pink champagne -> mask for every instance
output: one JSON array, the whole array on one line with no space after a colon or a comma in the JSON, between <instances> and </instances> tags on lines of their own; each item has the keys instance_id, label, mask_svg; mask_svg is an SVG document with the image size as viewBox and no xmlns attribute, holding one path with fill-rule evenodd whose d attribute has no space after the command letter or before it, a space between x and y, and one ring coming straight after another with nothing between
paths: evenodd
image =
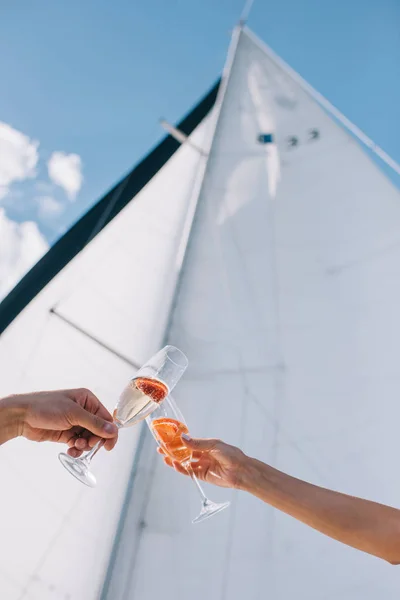
<instances>
[{"instance_id":1,"label":"pink champagne","mask_svg":"<svg viewBox=\"0 0 400 600\"><path fill-rule=\"evenodd\" d=\"M132 380L123 392L114 411L113 416L116 423L124 427L132 425L147 417L165 398L169 392L167 386L159 380L149 378L139 377Z\"/></svg>"}]
</instances>

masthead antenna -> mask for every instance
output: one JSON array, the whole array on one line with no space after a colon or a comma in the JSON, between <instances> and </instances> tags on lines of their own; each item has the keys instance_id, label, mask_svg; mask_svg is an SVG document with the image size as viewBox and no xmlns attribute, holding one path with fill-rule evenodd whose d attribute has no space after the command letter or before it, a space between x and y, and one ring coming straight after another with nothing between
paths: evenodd
<instances>
[{"instance_id":1,"label":"masthead antenna","mask_svg":"<svg viewBox=\"0 0 400 600\"><path fill-rule=\"evenodd\" d=\"M242 27L246 25L252 7L254 3L254 0L246 0L241 16L239 22L239 26Z\"/></svg>"}]
</instances>

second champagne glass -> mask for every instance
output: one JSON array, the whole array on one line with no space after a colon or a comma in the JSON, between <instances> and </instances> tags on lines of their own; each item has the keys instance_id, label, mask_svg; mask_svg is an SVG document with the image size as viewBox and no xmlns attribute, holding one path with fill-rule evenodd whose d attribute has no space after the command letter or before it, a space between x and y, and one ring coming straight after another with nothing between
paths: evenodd
<instances>
[{"instance_id":1,"label":"second champagne glass","mask_svg":"<svg viewBox=\"0 0 400 600\"><path fill-rule=\"evenodd\" d=\"M131 426L141 421L154 411L164 400L172 390L182 376L188 365L188 361L185 355L176 347L169 345L161 350L148 361L144 365L124 389L118 401L113 414L114 422L119 429ZM91 450L85 453L79 458L74 458L65 453L60 453L59 458L64 467L81 482L90 487L96 487L96 478L90 470L90 463L94 456L104 443L101 439Z\"/></svg>"},{"instance_id":2,"label":"second champagne glass","mask_svg":"<svg viewBox=\"0 0 400 600\"><path fill-rule=\"evenodd\" d=\"M167 455L175 461L179 462L186 470L195 484L202 501L202 507L200 513L192 522L197 523L201 522L227 508L230 504L229 502L221 503L216 503L208 499L204 492L200 483L195 475L191 466L192 453L190 449L184 445L181 439L182 434L188 434L189 430L182 414L172 396L170 396L160 405L146 418L146 422L155 439Z\"/></svg>"}]
</instances>

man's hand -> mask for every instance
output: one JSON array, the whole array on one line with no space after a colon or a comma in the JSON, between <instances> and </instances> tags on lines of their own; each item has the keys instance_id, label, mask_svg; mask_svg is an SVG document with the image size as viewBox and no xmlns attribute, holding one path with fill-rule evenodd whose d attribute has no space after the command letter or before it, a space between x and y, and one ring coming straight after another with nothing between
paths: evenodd
<instances>
[{"instance_id":1,"label":"man's hand","mask_svg":"<svg viewBox=\"0 0 400 600\"><path fill-rule=\"evenodd\" d=\"M118 437L118 430L110 414L93 393L85 389L70 390L27 394L11 396L0 401L0 444L14 437L22 436L30 440L39 442L48 441L64 443L69 446L68 454L73 457L79 457L82 452L91 448L102 438L106 440L104 446L107 450L111 450L115 445Z\"/></svg>"},{"instance_id":2,"label":"man's hand","mask_svg":"<svg viewBox=\"0 0 400 600\"><path fill-rule=\"evenodd\" d=\"M219 440L215 439L193 439L183 434L182 440L185 445L193 451L191 466L196 476L203 481L222 487L231 488L239 488L241 485L246 462L248 458L242 451ZM187 470L179 463L171 459L160 446L157 451L164 456L164 460L167 465L175 468L175 470L182 474L188 475Z\"/></svg>"}]
</instances>

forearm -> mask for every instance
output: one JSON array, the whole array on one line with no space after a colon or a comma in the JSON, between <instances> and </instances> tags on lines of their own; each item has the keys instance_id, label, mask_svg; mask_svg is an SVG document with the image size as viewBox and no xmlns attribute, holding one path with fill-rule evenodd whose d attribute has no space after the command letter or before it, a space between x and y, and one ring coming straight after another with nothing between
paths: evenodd
<instances>
[{"instance_id":1,"label":"forearm","mask_svg":"<svg viewBox=\"0 0 400 600\"><path fill-rule=\"evenodd\" d=\"M14 396L15 397L8 397L1 399L0 397L0 445L20 435L23 421L24 409L21 402L18 401L18 397Z\"/></svg>"},{"instance_id":2,"label":"forearm","mask_svg":"<svg viewBox=\"0 0 400 600\"><path fill-rule=\"evenodd\" d=\"M282 473L254 459L249 459L239 488L251 493L267 503L326 535L348 545L381 558L393 564L400 564L400 511L396 509L315 486Z\"/></svg>"}]
</instances>

